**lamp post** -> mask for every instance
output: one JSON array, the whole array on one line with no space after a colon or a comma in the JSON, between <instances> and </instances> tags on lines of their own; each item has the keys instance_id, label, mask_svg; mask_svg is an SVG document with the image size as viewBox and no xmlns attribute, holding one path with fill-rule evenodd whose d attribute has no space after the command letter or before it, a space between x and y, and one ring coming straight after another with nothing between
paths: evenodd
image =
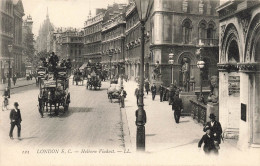
<instances>
[{"instance_id":1,"label":"lamp post","mask_svg":"<svg viewBox=\"0 0 260 166\"><path fill-rule=\"evenodd\" d=\"M196 53L199 57L200 60L197 62L197 66L200 70L200 95L199 100L202 101L203 100L202 87L202 77L203 69L202 71L203 67L204 69L205 63L202 59L201 50L203 48L199 48Z\"/></svg>"},{"instance_id":2,"label":"lamp post","mask_svg":"<svg viewBox=\"0 0 260 166\"><path fill-rule=\"evenodd\" d=\"M174 55L172 51L172 49L169 55L169 59L168 63L171 64L171 82L173 85L173 66L174 60L173 59Z\"/></svg>"},{"instance_id":3,"label":"lamp post","mask_svg":"<svg viewBox=\"0 0 260 166\"><path fill-rule=\"evenodd\" d=\"M11 74L11 70L10 66L11 60L11 54L13 49L13 45L8 45L9 57L8 70L8 88L10 91L11 87L11 79L10 81Z\"/></svg>"},{"instance_id":4,"label":"lamp post","mask_svg":"<svg viewBox=\"0 0 260 166\"><path fill-rule=\"evenodd\" d=\"M112 55L113 57L112 53L109 52L110 64L110 79L111 81L111 76L112 72L111 65Z\"/></svg>"},{"instance_id":5,"label":"lamp post","mask_svg":"<svg viewBox=\"0 0 260 166\"><path fill-rule=\"evenodd\" d=\"M144 93L143 95L144 87L144 40L145 22L147 21L149 14L153 1L154 0L135 0L135 2L137 9L141 26L141 49L140 74L141 78L140 80L139 95L138 110L136 110L136 123L137 129L136 142L136 146L137 150L141 151L145 151L145 132L146 114L144 108L143 110L144 102L143 104L143 99Z\"/></svg>"}]
</instances>

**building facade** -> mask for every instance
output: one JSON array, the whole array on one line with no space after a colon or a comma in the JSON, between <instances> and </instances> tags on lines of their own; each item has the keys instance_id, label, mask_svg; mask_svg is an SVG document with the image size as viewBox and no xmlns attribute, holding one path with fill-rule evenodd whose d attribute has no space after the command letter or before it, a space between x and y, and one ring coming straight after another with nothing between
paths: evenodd
<instances>
[{"instance_id":1,"label":"building facade","mask_svg":"<svg viewBox=\"0 0 260 166\"><path fill-rule=\"evenodd\" d=\"M69 58L71 60L73 68L79 68L84 62L82 52L84 44L83 43L83 39L84 33L78 29L72 28L67 28L64 32L60 32L55 34L54 37L55 41L53 47L55 50L52 51L56 52L55 51L60 53L58 55L60 59L64 59L64 60ZM61 49L60 47L61 45Z\"/></svg>"},{"instance_id":2,"label":"building facade","mask_svg":"<svg viewBox=\"0 0 260 166\"><path fill-rule=\"evenodd\" d=\"M24 10L23 5L21 0L5 0L1 1L1 52L0 59L1 75L0 73L1 81L5 77L6 79L9 72L9 62L10 60L11 76L15 73L19 75L21 74L22 70L22 50L23 52L22 43L22 26L23 22L22 18L24 15ZM10 54L8 50L8 45L13 45L12 53Z\"/></svg>"},{"instance_id":3,"label":"building facade","mask_svg":"<svg viewBox=\"0 0 260 166\"><path fill-rule=\"evenodd\" d=\"M125 43L124 45L125 37L125 28L126 24L125 19L125 14L124 12L126 5L122 4L114 4L113 7L109 8L105 15L104 20L104 22L102 26L102 63L105 68L110 68L110 62L111 64L111 68L112 74L116 75L121 74L125 74L125 56L124 58L125 52Z\"/></svg>"},{"instance_id":4,"label":"building facade","mask_svg":"<svg viewBox=\"0 0 260 166\"><path fill-rule=\"evenodd\" d=\"M260 99L260 48L260 2L256 0L254 1L243 0L241 1L229 1L218 7L220 19L219 31L220 35L219 60L218 66L219 70L219 118L226 138L232 138L237 140L237 146L242 149L250 147L260 147L260 107L259 103Z\"/></svg>"},{"instance_id":5,"label":"building facade","mask_svg":"<svg viewBox=\"0 0 260 166\"><path fill-rule=\"evenodd\" d=\"M101 62L101 52L102 48L101 39L102 26L103 20L105 14L105 10L103 9L97 9L97 11L96 16L93 17L88 19L85 23L84 26L84 40L83 38L84 44L83 54L84 58L84 62L88 62L90 60L93 62Z\"/></svg>"},{"instance_id":6,"label":"building facade","mask_svg":"<svg viewBox=\"0 0 260 166\"><path fill-rule=\"evenodd\" d=\"M151 36L150 47L151 53L149 65L151 74L150 79L153 80L160 80L166 86L171 84L173 80L176 81L177 85L182 87L184 84L184 75L182 70L186 60L188 64L187 71L187 80L195 79L195 86L199 87L201 83L200 80L200 71L197 67L196 62L200 60L200 56L196 55L196 51L200 48L202 49L201 53L202 59L205 63L205 67L203 68L202 81L203 86L208 86L210 77L218 74L217 68L218 56L218 14L215 9L219 4L219 0L198 0L194 1L188 0L163 0L159 1L154 1L153 7L151 12L150 25ZM157 73L153 72L157 62L158 63L160 72L160 78L154 78ZM174 53L173 61L174 59L174 64L169 64L169 54Z\"/></svg>"},{"instance_id":7,"label":"building facade","mask_svg":"<svg viewBox=\"0 0 260 166\"><path fill-rule=\"evenodd\" d=\"M140 66L141 50L140 46L141 42L141 31L139 18L136 6L134 2L130 1L126 9L125 16L126 17L125 46L126 51L125 52L125 69L126 73L128 76L128 78L133 80L138 77L140 76ZM145 69L144 67L145 73L145 78L150 78L150 69L149 65L150 57L150 18L149 18L145 26Z\"/></svg>"}]
</instances>

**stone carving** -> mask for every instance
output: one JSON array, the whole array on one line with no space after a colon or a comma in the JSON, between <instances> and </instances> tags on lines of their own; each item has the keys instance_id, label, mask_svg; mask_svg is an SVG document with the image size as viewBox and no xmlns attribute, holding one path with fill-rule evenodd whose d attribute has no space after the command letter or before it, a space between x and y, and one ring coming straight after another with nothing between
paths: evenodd
<instances>
[{"instance_id":1,"label":"stone carving","mask_svg":"<svg viewBox=\"0 0 260 166\"><path fill-rule=\"evenodd\" d=\"M184 90L187 91L189 90L189 83L190 79L189 66L190 68L188 61L188 59L187 58L183 58L184 63L181 70L183 77L183 82Z\"/></svg>"},{"instance_id":2,"label":"stone carving","mask_svg":"<svg viewBox=\"0 0 260 166\"><path fill-rule=\"evenodd\" d=\"M222 25L221 28L221 43L222 43L224 35L225 29L226 29L226 25Z\"/></svg>"},{"instance_id":3,"label":"stone carving","mask_svg":"<svg viewBox=\"0 0 260 166\"><path fill-rule=\"evenodd\" d=\"M218 103L219 94L218 83L218 77L216 76L212 76L210 82L210 86L211 92L208 98L208 102L217 103Z\"/></svg>"},{"instance_id":4,"label":"stone carving","mask_svg":"<svg viewBox=\"0 0 260 166\"><path fill-rule=\"evenodd\" d=\"M238 19L241 25L242 25L243 32L244 42L246 40L246 36L248 29L250 19L250 15L246 15L248 16L242 16L238 17Z\"/></svg>"}]
</instances>

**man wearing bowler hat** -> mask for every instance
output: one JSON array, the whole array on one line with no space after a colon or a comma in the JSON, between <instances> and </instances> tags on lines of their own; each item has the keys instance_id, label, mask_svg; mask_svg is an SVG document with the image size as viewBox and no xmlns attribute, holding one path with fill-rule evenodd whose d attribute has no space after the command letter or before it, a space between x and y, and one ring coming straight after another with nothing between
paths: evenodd
<instances>
[{"instance_id":1,"label":"man wearing bowler hat","mask_svg":"<svg viewBox=\"0 0 260 166\"><path fill-rule=\"evenodd\" d=\"M10 120L11 120L10 124L11 124L9 136L10 136L10 139L13 139L13 130L15 126L17 126L18 134L18 139L20 140L21 127L21 123L22 119L21 116L20 109L18 109L19 104L17 103L19 102L15 102L14 105L14 109L11 110L10 115Z\"/></svg>"},{"instance_id":2,"label":"man wearing bowler hat","mask_svg":"<svg viewBox=\"0 0 260 166\"><path fill-rule=\"evenodd\" d=\"M179 91L176 91L175 96L173 98L172 105L172 109L174 112L174 117L177 124L178 124L180 119L181 113L183 110L183 106L182 99L179 98Z\"/></svg>"},{"instance_id":3,"label":"man wearing bowler hat","mask_svg":"<svg viewBox=\"0 0 260 166\"><path fill-rule=\"evenodd\" d=\"M215 117L214 113L211 113L209 117L210 119L210 121L206 123L205 127L203 129L204 132L206 132L206 129L209 127L211 131L211 134L214 139L214 142L217 149L219 149L219 144L221 143L221 139L222 129L220 122L219 122L214 119L216 119L216 115Z\"/></svg>"}]
</instances>

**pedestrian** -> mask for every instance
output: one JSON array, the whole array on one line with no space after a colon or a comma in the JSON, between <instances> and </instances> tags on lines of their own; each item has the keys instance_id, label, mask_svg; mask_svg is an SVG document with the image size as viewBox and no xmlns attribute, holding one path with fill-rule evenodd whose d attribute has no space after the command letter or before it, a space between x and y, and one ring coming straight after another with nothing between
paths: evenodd
<instances>
[{"instance_id":1,"label":"pedestrian","mask_svg":"<svg viewBox=\"0 0 260 166\"><path fill-rule=\"evenodd\" d=\"M38 96L38 106L39 112L41 116L42 119L43 117L43 109L44 105L42 104L43 102L43 97L39 95Z\"/></svg>"},{"instance_id":2,"label":"pedestrian","mask_svg":"<svg viewBox=\"0 0 260 166\"><path fill-rule=\"evenodd\" d=\"M155 83L153 83L153 85L151 87L152 96L152 100L156 99L155 98L157 89L156 88Z\"/></svg>"},{"instance_id":3,"label":"pedestrian","mask_svg":"<svg viewBox=\"0 0 260 166\"><path fill-rule=\"evenodd\" d=\"M7 83L6 82L6 78L4 73L3 78L3 84Z\"/></svg>"},{"instance_id":4,"label":"pedestrian","mask_svg":"<svg viewBox=\"0 0 260 166\"><path fill-rule=\"evenodd\" d=\"M162 84L159 86L160 98L160 102L164 101L163 100L164 88Z\"/></svg>"},{"instance_id":5,"label":"pedestrian","mask_svg":"<svg viewBox=\"0 0 260 166\"><path fill-rule=\"evenodd\" d=\"M13 82L14 86L15 86L17 78L15 73L13 77Z\"/></svg>"},{"instance_id":6,"label":"pedestrian","mask_svg":"<svg viewBox=\"0 0 260 166\"><path fill-rule=\"evenodd\" d=\"M213 152L213 153L218 154L218 148L217 150L214 144L214 139L211 134L212 133L210 127L207 127L205 128L206 134L204 134L198 144L198 146L200 149L203 142L204 144L203 149L205 153L205 154L209 154Z\"/></svg>"},{"instance_id":7,"label":"pedestrian","mask_svg":"<svg viewBox=\"0 0 260 166\"><path fill-rule=\"evenodd\" d=\"M127 94L123 87L121 87L120 97L121 101L120 99L121 103L121 108L124 108L125 106L124 98L125 99L127 95Z\"/></svg>"},{"instance_id":8,"label":"pedestrian","mask_svg":"<svg viewBox=\"0 0 260 166\"><path fill-rule=\"evenodd\" d=\"M150 87L149 89L150 86L150 84L147 78L145 81L145 89L148 96L148 94Z\"/></svg>"},{"instance_id":9,"label":"pedestrian","mask_svg":"<svg viewBox=\"0 0 260 166\"><path fill-rule=\"evenodd\" d=\"M179 92L176 92L174 98L173 96L172 109L174 112L174 116L176 124L177 123L179 123L180 116L182 111L183 111L183 106L182 99L179 98Z\"/></svg>"},{"instance_id":10,"label":"pedestrian","mask_svg":"<svg viewBox=\"0 0 260 166\"><path fill-rule=\"evenodd\" d=\"M222 134L221 136L222 132L222 128L220 122L216 121L216 117L214 113L211 113L209 117L210 119L210 121L206 123L205 127L203 129L204 133L208 127L210 128L212 137L213 137L215 146L218 149L220 149L219 145L221 142Z\"/></svg>"},{"instance_id":11,"label":"pedestrian","mask_svg":"<svg viewBox=\"0 0 260 166\"><path fill-rule=\"evenodd\" d=\"M13 130L15 126L17 126L18 132L18 139L21 140L20 135L21 137L21 123L22 119L21 116L20 109L18 109L19 104L17 103L19 102L14 102L14 109L11 110L10 115L11 124L10 131L9 135L10 139L13 139Z\"/></svg>"},{"instance_id":12,"label":"pedestrian","mask_svg":"<svg viewBox=\"0 0 260 166\"><path fill-rule=\"evenodd\" d=\"M137 101L137 105L138 107L139 99L139 84L138 86L135 90L135 94Z\"/></svg>"}]
</instances>

